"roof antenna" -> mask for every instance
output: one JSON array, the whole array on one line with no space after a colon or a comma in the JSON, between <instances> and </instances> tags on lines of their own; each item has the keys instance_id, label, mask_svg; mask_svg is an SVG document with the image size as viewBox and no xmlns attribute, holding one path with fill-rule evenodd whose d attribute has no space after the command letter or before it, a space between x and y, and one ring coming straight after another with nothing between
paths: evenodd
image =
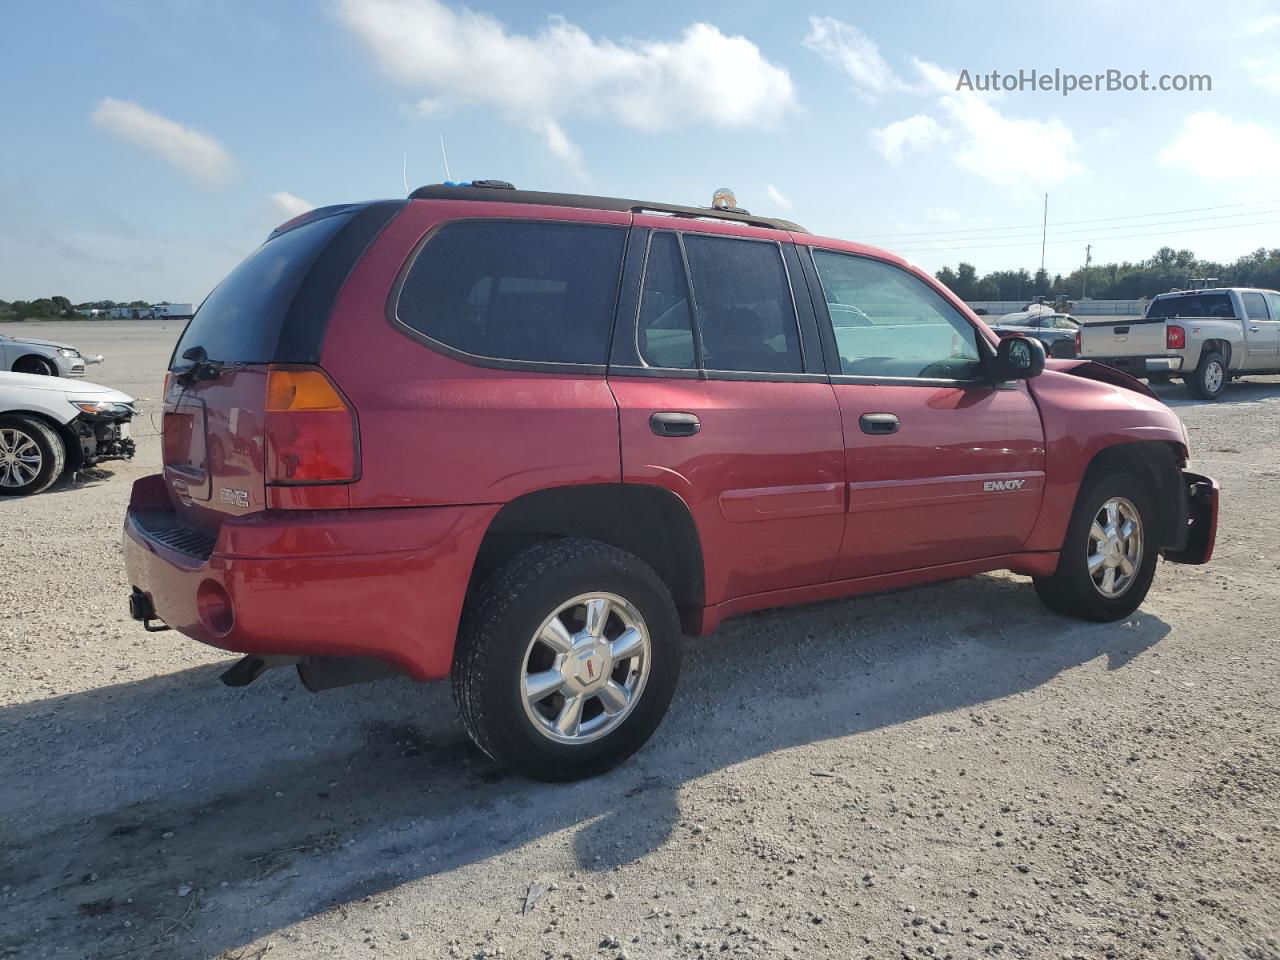
<instances>
[{"instance_id":1,"label":"roof antenna","mask_svg":"<svg viewBox=\"0 0 1280 960\"><path fill-rule=\"evenodd\" d=\"M402 180L405 194L408 195L407 176L407 151L403 154L402 171Z\"/></svg>"},{"instance_id":2,"label":"roof antenna","mask_svg":"<svg viewBox=\"0 0 1280 960\"><path fill-rule=\"evenodd\" d=\"M443 134L440 134L439 137L446 177L445 176L446 181L452 181L452 177L450 172Z\"/></svg>"}]
</instances>

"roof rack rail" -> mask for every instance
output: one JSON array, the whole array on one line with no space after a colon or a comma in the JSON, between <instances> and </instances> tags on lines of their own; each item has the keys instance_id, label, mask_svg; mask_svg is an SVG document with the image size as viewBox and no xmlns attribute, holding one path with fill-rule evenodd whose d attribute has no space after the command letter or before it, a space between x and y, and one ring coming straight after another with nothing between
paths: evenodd
<instances>
[{"instance_id":1,"label":"roof rack rail","mask_svg":"<svg viewBox=\"0 0 1280 960\"><path fill-rule=\"evenodd\" d=\"M465 184L431 184L417 188L408 196L412 200L463 200L533 204L638 213L661 213L676 217L727 220L747 225L807 234L805 227L786 220L755 216L746 211L734 211L586 195L518 190L505 181L481 180Z\"/></svg>"}]
</instances>

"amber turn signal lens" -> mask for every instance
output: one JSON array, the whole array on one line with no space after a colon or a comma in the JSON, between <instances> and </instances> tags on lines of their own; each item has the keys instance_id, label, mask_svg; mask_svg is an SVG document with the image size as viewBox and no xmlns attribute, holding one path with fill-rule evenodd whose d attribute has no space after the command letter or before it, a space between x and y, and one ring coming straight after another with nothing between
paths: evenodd
<instances>
[{"instance_id":1,"label":"amber turn signal lens","mask_svg":"<svg viewBox=\"0 0 1280 960\"><path fill-rule=\"evenodd\" d=\"M267 389L267 412L282 412L325 411L329 412L346 411L347 406L335 388L321 372L313 370L272 369L269 373Z\"/></svg>"}]
</instances>

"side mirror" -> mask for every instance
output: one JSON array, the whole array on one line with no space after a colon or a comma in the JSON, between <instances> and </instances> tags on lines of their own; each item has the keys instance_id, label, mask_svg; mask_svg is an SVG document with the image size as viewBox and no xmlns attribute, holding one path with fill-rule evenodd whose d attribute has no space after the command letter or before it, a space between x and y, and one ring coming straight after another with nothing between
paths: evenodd
<instances>
[{"instance_id":1,"label":"side mirror","mask_svg":"<svg viewBox=\"0 0 1280 960\"><path fill-rule=\"evenodd\" d=\"M1001 339L998 346L994 366L996 379L1005 381L1030 379L1042 373L1045 367L1045 350L1040 341L1030 337L1014 335Z\"/></svg>"}]
</instances>

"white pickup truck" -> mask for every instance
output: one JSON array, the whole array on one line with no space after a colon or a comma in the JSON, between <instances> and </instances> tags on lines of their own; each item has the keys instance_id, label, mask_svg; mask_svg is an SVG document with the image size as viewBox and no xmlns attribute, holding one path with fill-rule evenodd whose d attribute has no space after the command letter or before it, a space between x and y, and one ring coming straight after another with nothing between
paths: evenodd
<instances>
[{"instance_id":1,"label":"white pickup truck","mask_svg":"<svg viewBox=\"0 0 1280 960\"><path fill-rule=\"evenodd\" d=\"M1277 291L1231 287L1172 292L1153 297L1144 316L1115 323L1089 324L1081 330L1080 356L1106 364L1135 376L1158 380L1181 378L1196 399L1217 400L1230 379L1251 374L1280 374L1280 295Z\"/></svg>"}]
</instances>

